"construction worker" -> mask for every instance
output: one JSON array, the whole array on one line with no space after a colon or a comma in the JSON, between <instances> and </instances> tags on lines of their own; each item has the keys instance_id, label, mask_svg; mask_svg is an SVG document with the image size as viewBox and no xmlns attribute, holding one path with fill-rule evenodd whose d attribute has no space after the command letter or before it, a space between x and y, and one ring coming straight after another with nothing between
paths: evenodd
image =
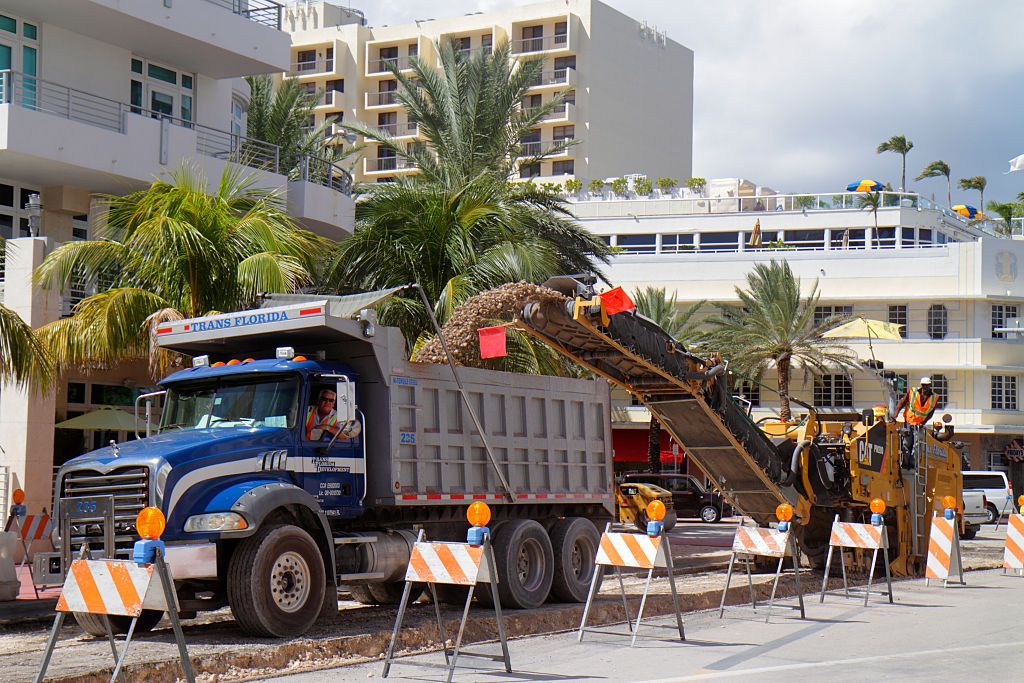
<instances>
[{"instance_id":1,"label":"construction worker","mask_svg":"<svg viewBox=\"0 0 1024 683\"><path fill-rule=\"evenodd\" d=\"M937 408L938 396L933 392L931 378L926 376L921 378L919 387L911 389L897 402L894 413L897 417L902 410L907 429L901 433L901 441L903 453L903 459L902 468L907 469L913 469L916 465L914 444L919 440L923 441L923 431Z\"/></svg>"}]
</instances>

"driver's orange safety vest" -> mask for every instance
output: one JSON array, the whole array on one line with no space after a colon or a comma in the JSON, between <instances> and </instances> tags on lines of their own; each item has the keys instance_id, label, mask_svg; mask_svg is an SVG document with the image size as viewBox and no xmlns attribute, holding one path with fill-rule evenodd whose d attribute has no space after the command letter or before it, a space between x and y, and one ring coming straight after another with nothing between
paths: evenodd
<instances>
[{"instance_id":1,"label":"driver's orange safety vest","mask_svg":"<svg viewBox=\"0 0 1024 683\"><path fill-rule=\"evenodd\" d=\"M938 396L933 392L929 398L924 401L922 395L918 388L911 389L910 399L904 411L904 416L906 423L915 426L923 425L930 415L930 413L936 408Z\"/></svg>"}]
</instances>

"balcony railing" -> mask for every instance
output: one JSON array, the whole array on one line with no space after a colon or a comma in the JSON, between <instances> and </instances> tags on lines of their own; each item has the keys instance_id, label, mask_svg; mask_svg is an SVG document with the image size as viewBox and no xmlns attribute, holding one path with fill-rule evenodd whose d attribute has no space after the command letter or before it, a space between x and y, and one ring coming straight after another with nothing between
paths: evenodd
<instances>
[{"instance_id":1,"label":"balcony railing","mask_svg":"<svg viewBox=\"0 0 1024 683\"><path fill-rule=\"evenodd\" d=\"M288 77L293 77L311 74L324 73L330 73L334 71L334 58L319 58L317 59L300 61L292 64L288 73Z\"/></svg>"},{"instance_id":2,"label":"balcony railing","mask_svg":"<svg viewBox=\"0 0 1024 683\"><path fill-rule=\"evenodd\" d=\"M575 80L575 69L565 68L542 72L538 77L531 85L531 87L539 87L553 85L565 85L569 84Z\"/></svg>"},{"instance_id":3,"label":"balcony railing","mask_svg":"<svg viewBox=\"0 0 1024 683\"><path fill-rule=\"evenodd\" d=\"M568 34L559 34L555 35L516 40L512 42L512 54L520 54L553 50L561 50L568 47Z\"/></svg>"},{"instance_id":4,"label":"balcony railing","mask_svg":"<svg viewBox=\"0 0 1024 683\"><path fill-rule=\"evenodd\" d=\"M333 162L313 155L304 155L296 167L294 173L297 179L327 187L346 195L351 195L353 179L350 173Z\"/></svg>"},{"instance_id":5,"label":"balcony railing","mask_svg":"<svg viewBox=\"0 0 1024 683\"><path fill-rule=\"evenodd\" d=\"M283 5L273 0L206 0L207 2L220 6L257 23L276 29L281 30Z\"/></svg>"},{"instance_id":6,"label":"balcony railing","mask_svg":"<svg viewBox=\"0 0 1024 683\"><path fill-rule=\"evenodd\" d=\"M550 154L555 148L555 146L561 144L565 140L555 140L551 142L530 142L522 143L520 157L536 157L545 154ZM559 155L567 153L568 148L561 148L554 154ZM571 138L566 139L571 140Z\"/></svg>"},{"instance_id":7,"label":"balcony railing","mask_svg":"<svg viewBox=\"0 0 1024 683\"><path fill-rule=\"evenodd\" d=\"M574 103L568 102L562 102L542 117L541 121L548 121L568 119L574 115ZM532 116L541 108L528 108L524 110L527 116Z\"/></svg>"},{"instance_id":8,"label":"balcony railing","mask_svg":"<svg viewBox=\"0 0 1024 683\"><path fill-rule=\"evenodd\" d=\"M369 61L367 68L367 74L373 74L390 73L394 70L402 70L409 69L411 64L410 57L406 56L404 57L395 57L383 58Z\"/></svg>"},{"instance_id":9,"label":"balcony railing","mask_svg":"<svg viewBox=\"0 0 1024 683\"><path fill-rule=\"evenodd\" d=\"M366 159L365 172L384 172L391 171L408 170L417 168L416 164L414 160L401 157L379 157Z\"/></svg>"},{"instance_id":10,"label":"balcony railing","mask_svg":"<svg viewBox=\"0 0 1024 683\"><path fill-rule=\"evenodd\" d=\"M381 92L366 92L365 107L384 106L394 105L398 104L397 91L385 91Z\"/></svg>"},{"instance_id":11,"label":"balcony railing","mask_svg":"<svg viewBox=\"0 0 1024 683\"><path fill-rule=\"evenodd\" d=\"M414 122L404 122L402 123L394 123L379 125L376 127L393 137L413 136L418 135L418 124Z\"/></svg>"},{"instance_id":12,"label":"balcony railing","mask_svg":"<svg viewBox=\"0 0 1024 683\"><path fill-rule=\"evenodd\" d=\"M159 112L154 112L9 70L0 72L0 103L13 105L123 134L126 132L126 115L131 114L147 116L196 131L196 153L275 173L279 173L279 149L277 145L220 130Z\"/></svg>"}]
</instances>

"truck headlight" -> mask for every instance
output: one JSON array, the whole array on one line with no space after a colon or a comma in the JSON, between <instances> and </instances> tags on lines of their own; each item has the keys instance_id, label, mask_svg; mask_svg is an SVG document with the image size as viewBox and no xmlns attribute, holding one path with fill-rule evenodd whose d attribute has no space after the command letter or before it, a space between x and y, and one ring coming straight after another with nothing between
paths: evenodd
<instances>
[{"instance_id":1,"label":"truck headlight","mask_svg":"<svg viewBox=\"0 0 1024 683\"><path fill-rule=\"evenodd\" d=\"M244 517L238 513L230 512L220 512L191 516L187 520L183 529L187 532L199 532L230 531L246 529L248 525Z\"/></svg>"}]
</instances>

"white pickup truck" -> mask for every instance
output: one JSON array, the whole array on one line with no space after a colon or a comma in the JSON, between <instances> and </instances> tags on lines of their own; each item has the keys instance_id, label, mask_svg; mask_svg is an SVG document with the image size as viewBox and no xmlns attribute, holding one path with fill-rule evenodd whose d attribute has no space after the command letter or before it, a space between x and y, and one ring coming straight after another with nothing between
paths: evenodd
<instances>
[{"instance_id":1,"label":"white pickup truck","mask_svg":"<svg viewBox=\"0 0 1024 683\"><path fill-rule=\"evenodd\" d=\"M973 539L976 535L980 525L988 521L989 515L987 508L988 502L984 493L979 490L962 490L964 527L962 538L968 540Z\"/></svg>"}]
</instances>

